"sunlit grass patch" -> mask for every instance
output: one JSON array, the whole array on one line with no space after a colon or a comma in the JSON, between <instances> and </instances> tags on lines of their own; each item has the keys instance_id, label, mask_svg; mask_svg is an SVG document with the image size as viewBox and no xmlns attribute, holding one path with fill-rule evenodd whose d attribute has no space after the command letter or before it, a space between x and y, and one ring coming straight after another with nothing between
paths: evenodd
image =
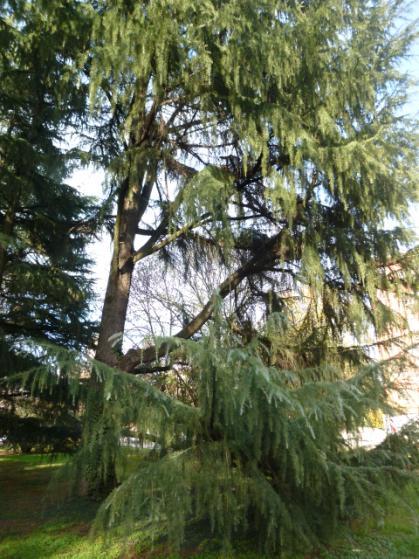
<instances>
[{"instance_id":1,"label":"sunlit grass patch","mask_svg":"<svg viewBox=\"0 0 419 559\"><path fill-rule=\"evenodd\" d=\"M71 524L58 526L51 524L33 532L29 535L22 538L12 537L5 538L0 544L0 552L2 559L34 559L47 558L54 559L58 558L79 559L115 559L120 557L121 553L121 544L117 542L113 544L106 544L102 541L92 540L82 533L77 533Z\"/></svg>"},{"instance_id":2,"label":"sunlit grass patch","mask_svg":"<svg viewBox=\"0 0 419 559\"><path fill-rule=\"evenodd\" d=\"M47 466L64 464L69 458L67 455L61 454L12 454L9 453L5 454L0 454L0 464L9 463L16 463L21 466L28 465L33 466L37 466L46 465Z\"/></svg>"}]
</instances>

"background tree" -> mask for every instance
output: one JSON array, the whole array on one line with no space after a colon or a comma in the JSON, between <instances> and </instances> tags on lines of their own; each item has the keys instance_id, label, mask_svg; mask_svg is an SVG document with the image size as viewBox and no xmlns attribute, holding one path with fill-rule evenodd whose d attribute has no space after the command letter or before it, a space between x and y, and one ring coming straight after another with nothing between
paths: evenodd
<instances>
[{"instance_id":1,"label":"background tree","mask_svg":"<svg viewBox=\"0 0 419 559\"><path fill-rule=\"evenodd\" d=\"M65 147L66 139L75 125L80 123L86 108L86 87L75 83L78 56L88 37L89 27L88 13L83 6L73 2L41 2L13 1L0 4L0 72L2 77L0 87L0 334L1 374L4 378L35 366L44 350L28 345L31 341L56 344L70 348L86 348L91 342L94 325L89 316L89 305L92 295L86 246L90 239L85 227L94 214L94 204L65 182L78 155ZM47 397L32 398L15 384L1 391L2 411L2 432L12 442L19 442L26 448L53 439L57 445L69 435L80 438L80 426L67 406L62 404L65 397L65 378L62 386ZM48 437L48 427L59 421L62 427L55 427Z\"/></svg>"}]
</instances>

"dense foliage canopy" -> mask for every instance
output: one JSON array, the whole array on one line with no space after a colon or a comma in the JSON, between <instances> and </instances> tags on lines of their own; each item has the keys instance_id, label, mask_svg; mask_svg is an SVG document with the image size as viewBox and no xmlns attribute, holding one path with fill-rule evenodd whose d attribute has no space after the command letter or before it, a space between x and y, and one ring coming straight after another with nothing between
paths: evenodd
<instances>
[{"instance_id":1,"label":"dense foliage canopy","mask_svg":"<svg viewBox=\"0 0 419 559\"><path fill-rule=\"evenodd\" d=\"M38 126L34 142L18 129L5 130L6 146L22 136L31 149L45 199L54 200L54 236L39 214L33 231L16 201L1 212L4 234L12 207L14 237L38 253L15 263L44 266L55 290L66 285L57 308L66 314L47 338L62 346L42 357L32 386L55 386L57 365L68 375L68 396L85 395L83 443L73 467L95 494L108 492L119 482L115 466L124 463L123 434L152 441L153 450L145 454L137 470L108 495L97 521L105 527L157 524L172 543L181 544L188 526L205 522L227 547L238 536L254 532L266 550L301 544L310 545L327 537L340 520L378 505L380 496L403 481L418 463L415 428L373 450L353 448L346 434L356 433L372 412L389 411L388 393L398 372L409 362L408 347L398 333L407 325L389 303L392 297L414 298L417 284L417 255L411 230L405 226L411 204L417 199L415 125L402 115L409 79L398 69L414 38L413 27L397 28L404 1L326 0L299 1L281 0L152 0L68 1L64 3L7 2L5 12L32 14L34 25L38 8L53 18L47 41L40 71L32 67L19 92L36 82L45 109L27 120ZM68 290L68 283L84 272L82 228L74 224L89 223L88 208L63 183L68 161L53 134L74 122L82 126L91 159L107 170L106 199L102 213L113 235L112 257L94 361L62 348L83 345L84 283ZM366 340L372 333L383 347L390 346L398 336L400 358L374 362ZM36 180L20 191L13 184L22 180L10 154L8 189L37 199ZM126 331L129 318L144 328L131 342ZM129 314L133 281L142 315ZM3 248L2 257L13 274L12 249ZM23 36L35 49L41 30ZM57 265L70 272L61 279L52 275ZM69 330L74 324L81 329L71 343ZM14 56L9 68L26 66ZM45 295L50 284L33 283ZM175 297L178 282L188 295ZM52 298L44 308L49 315L55 307ZM19 299L28 291L17 283ZM175 334L164 326L166 314ZM156 322L156 307L165 315ZM17 25L26 30L23 15ZM17 271L19 282L28 277ZM89 102L89 118L83 108Z\"/></svg>"},{"instance_id":2,"label":"dense foliage canopy","mask_svg":"<svg viewBox=\"0 0 419 559\"><path fill-rule=\"evenodd\" d=\"M89 264L86 249L89 238L83 230L93 211L92 203L65 182L76 156L66 147L66 137L83 116L86 104L86 88L74 86L77 58L81 46L74 40L85 41L88 23L72 2L17 2L0 3L0 335L1 377L7 377L37 365L36 349L27 343L52 343L73 348L87 347L91 340L94 325L89 316L89 302L92 298L91 281L88 276ZM48 429L56 430L63 435L52 436L56 446L68 436L80 431L74 418L68 416L68 408L60 405L59 391L41 403L13 384L1 392L2 435L7 435L10 441L30 449L34 443L48 446ZM68 431L61 422L72 424Z\"/></svg>"}]
</instances>

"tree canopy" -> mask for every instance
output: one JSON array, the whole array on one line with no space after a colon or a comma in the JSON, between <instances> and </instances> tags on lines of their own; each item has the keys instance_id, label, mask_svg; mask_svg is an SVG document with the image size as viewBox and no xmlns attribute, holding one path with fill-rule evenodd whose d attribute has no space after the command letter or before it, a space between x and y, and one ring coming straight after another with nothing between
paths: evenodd
<instances>
[{"instance_id":1,"label":"tree canopy","mask_svg":"<svg viewBox=\"0 0 419 559\"><path fill-rule=\"evenodd\" d=\"M338 323L340 306L360 307L377 326L380 320L375 291L386 282L385 265L400 258L401 249L412 241L408 230L387 225L407 217L409 204L416 197L414 136L410 125L399 113L405 99L406 76L397 71L399 60L405 55L413 35L409 29L397 32L395 25L396 4L352 2L261 2L193 3L184 2L114 3L104 5L96 24L92 51L91 94L100 114L108 110L105 129L118 124L114 140L114 185L118 211L114 260L118 255L121 276L127 276L122 307L126 308L132 266L151 253L181 243L193 245L215 242L223 245L225 253L238 252L245 266L251 262L256 247L259 272L280 261L284 275L308 275L311 286L319 285L319 295L334 299L328 306L331 321ZM146 209L152 205L157 222L143 247L135 251L134 241ZM125 330L122 318L105 337ZM123 217L123 206L133 219ZM105 358L115 362L115 353ZM121 362L122 368L136 366ZM260 242L251 246L257 236Z\"/></svg>"},{"instance_id":2,"label":"tree canopy","mask_svg":"<svg viewBox=\"0 0 419 559\"><path fill-rule=\"evenodd\" d=\"M92 296L89 268L90 264L86 251L90 238L83 230L94 212L94 204L65 182L77 157L66 145L71 129L82 120L86 105L86 87L73 85L78 71L77 59L88 35L89 23L74 2L2 2L0 9L0 248L0 333L1 377L7 377L35 366L37 362L36 351L29 343L41 344L57 344L70 348L86 348L91 342L94 324L89 314L89 306ZM28 438L24 447L31 447L31 441L44 437L34 434L39 427L36 419L32 417L25 428L25 418L17 418L14 414L18 409L25 415L53 415L54 398L47 398L49 403L31 399L14 385L0 394L5 403L4 411L13 415L2 416L2 428L11 440ZM45 431L55 421L49 417L40 429ZM59 415L66 414L57 401Z\"/></svg>"},{"instance_id":3,"label":"tree canopy","mask_svg":"<svg viewBox=\"0 0 419 559\"><path fill-rule=\"evenodd\" d=\"M74 79L63 80L64 91L90 106L88 119L81 108L70 113L77 123L84 122L90 157L108 171L104 213L114 241L94 361L84 361L78 354L59 351L47 370L62 359L71 381L71 395L85 390L79 374L91 366L82 444L75 469L96 490L109 492L118 481L115 466L124 460L120 437L126 432L153 440L154 448L129 478L108 495L97 520L106 528L157 522L171 542L180 545L188 525L206 522L227 547L237 534L256 533L262 546L270 550L304 542L308 545L323 539L343 519L378 503L378 496L400 483L417 464L416 429L371 451L351 448L345 435L362 427L371 412L389 409L387 399L396 372L407 362L407 346L398 360L374 363L364 338L371 328L383 344L391 344L393 329L405 326L381 294L413 296L417 285L417 255L411 230L405 226L410 206L417 198L415 125L402 115L409 78L399 68L414 38L414 26L397 27L404 1L326 0L208 0L198 3L188 0L98 0L94 2L65 2L65 10L74 10L85 17L68 29L68 46L77 45L77 54L53 54L51 64L66 73L69 55ZM146 309L161 300L180 328L173 337L155 338L152 332L129 347L126 334L133 280ZM195 300L188 306L170 296L171 281L193 286ZM210 279L197 279L201 273L215 275ZM40 73L39 88L49 81ZM57 180L50 193L61 192ZM23 3L30 12L38 3ZM34 386L42 384L40 371Z\"/></svg>"}]
</instances>

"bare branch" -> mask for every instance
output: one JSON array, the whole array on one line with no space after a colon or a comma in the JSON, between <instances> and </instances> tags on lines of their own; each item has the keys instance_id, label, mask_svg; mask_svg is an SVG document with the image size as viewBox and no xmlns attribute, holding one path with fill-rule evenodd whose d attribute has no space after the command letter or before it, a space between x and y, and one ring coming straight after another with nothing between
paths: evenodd
<instances>
[{"instance_id":1,"label":"bare branch","mask_svg":"<svg viewBox=\"0 0 419 559\"><path fill-rule=\"evenodd\" d=\"M178 338L188 339L198 332L210 318L215 308L216 302L219 297L223 299L237 287L243 279L254 274L259 273L272 266L279 255L279 249L282 235L279 233L267 241L257 255L252 257L248 262L233 272L222 282L217 290L198 314L174 336ZM146 365L169 353L172 349L168 343L164 343L157 347L154 346L143 349L131 349L118 361L118 367L127 372L131 372L135 374L136 368L140 365Z\"/></svg>"},{"instance_id":2,"label":"bare branch","mask_svg":"<svg viewBox=\"0 0 419 559\"><path fill-rule=\"evenodd\" d=\"M169 235L164 239L160 242L156 244L145 243L141 248L134 253L133 258L133 262L135 263L144 258L158 251L187 233L191 230L195 228L206 224L212 220L208 219L208 214L204 214L201 218L202 219L197 221L186 225Z\"/></svg>"}]
</instances>

